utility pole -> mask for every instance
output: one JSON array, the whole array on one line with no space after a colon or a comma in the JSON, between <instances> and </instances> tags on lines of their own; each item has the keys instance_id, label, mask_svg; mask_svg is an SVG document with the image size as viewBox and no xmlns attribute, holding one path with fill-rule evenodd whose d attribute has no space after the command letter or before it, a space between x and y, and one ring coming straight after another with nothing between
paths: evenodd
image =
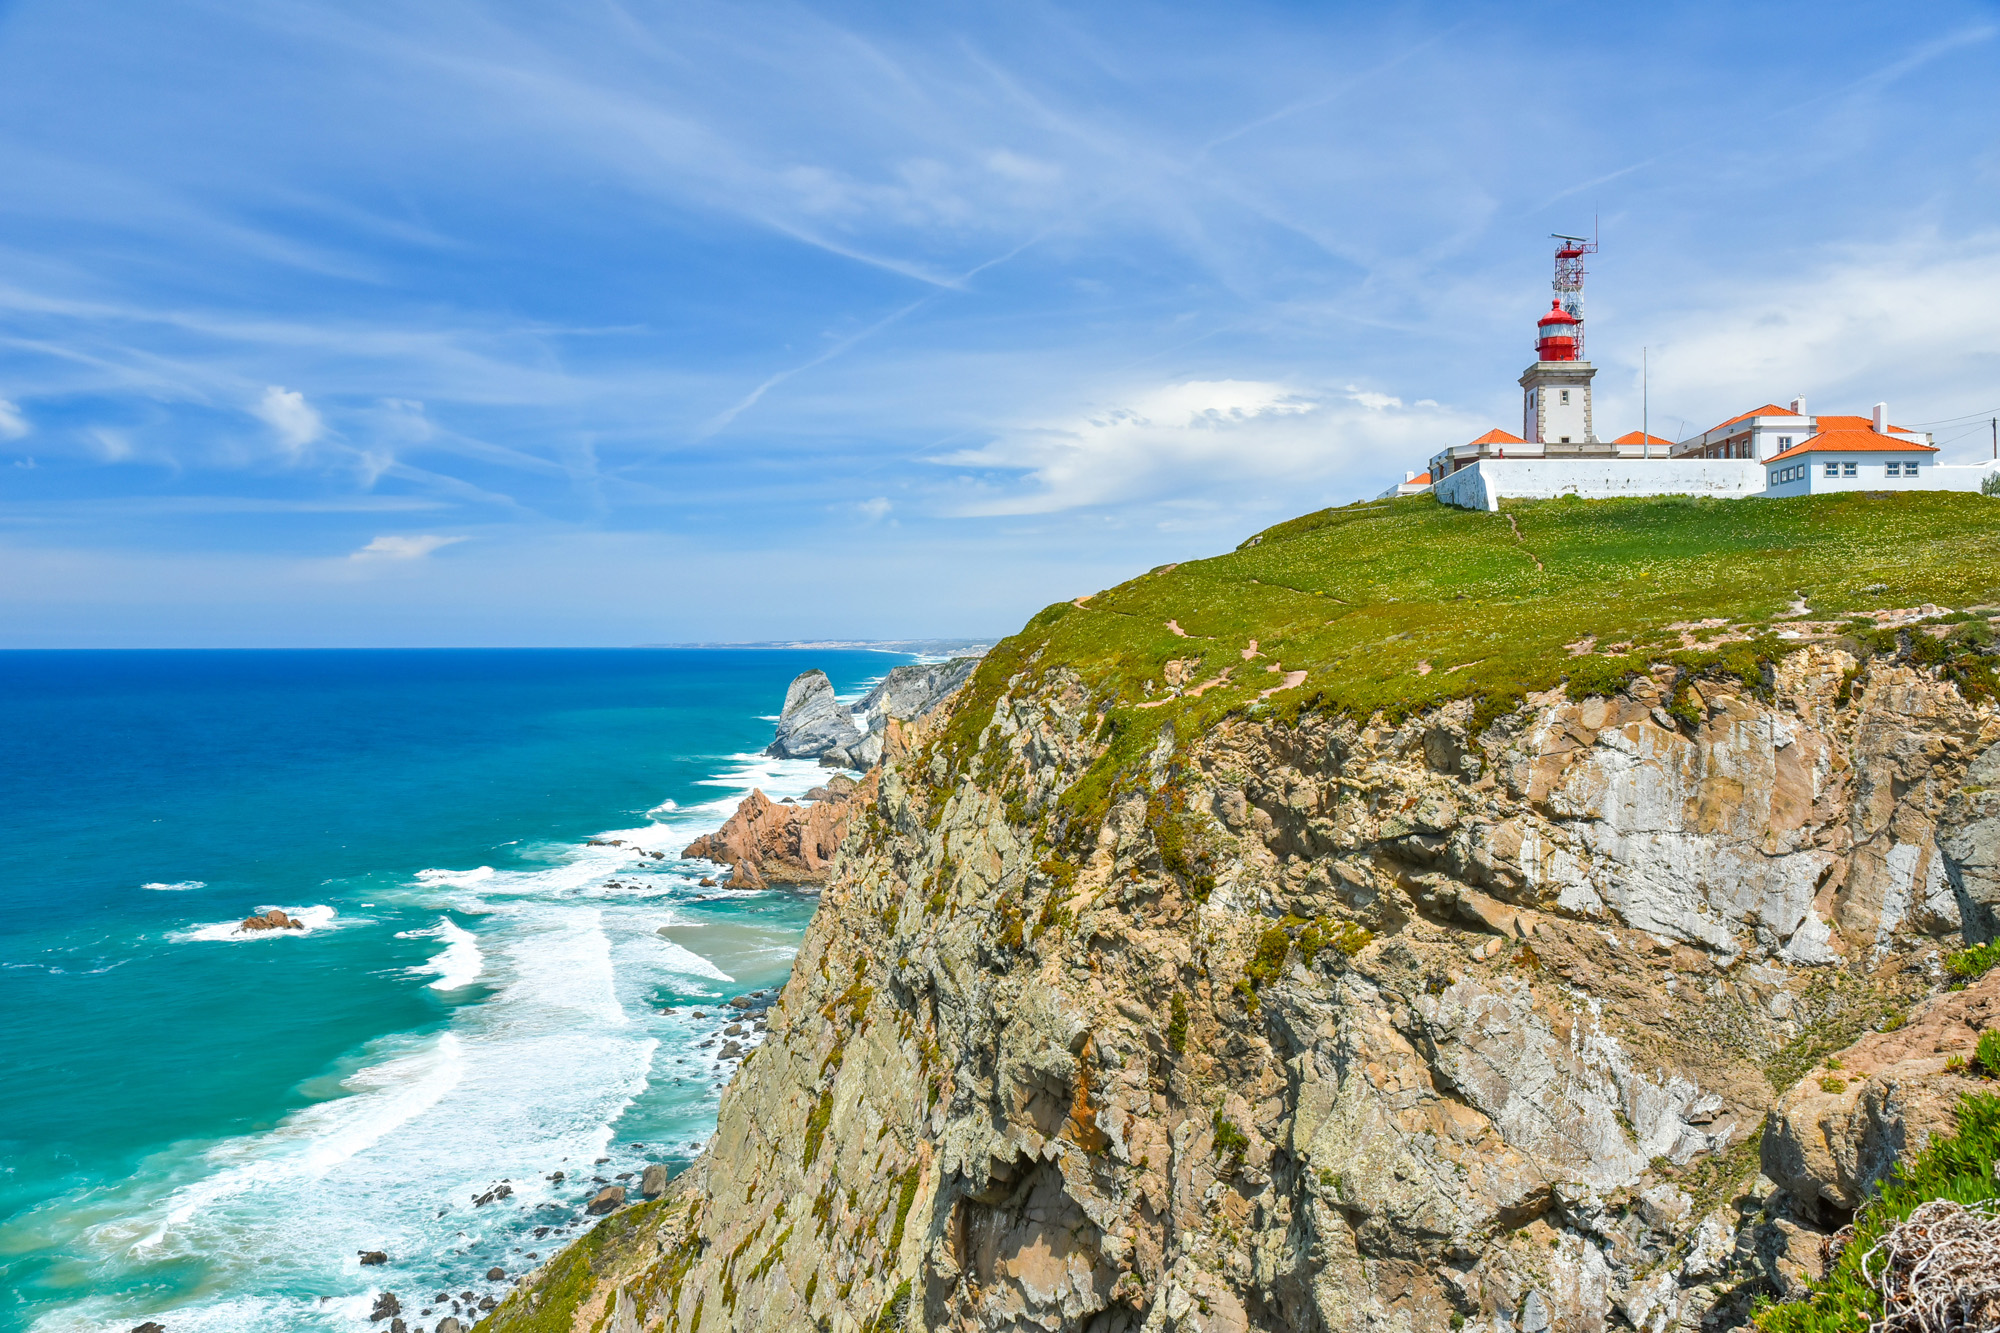
<instances>
[{"instance_id":1,"label":"utility pole","mask_svg":"<svg viewBox=\"0 0 2000 1333\"><path fill-rule=\"evenodd\" d=\"M1995 417L1990 422L1993 432L1993 456L1996 460L2000 460L2000 417Z\"/></svg>"},{"instance_id":2,"label":"utility pole","mask_svg":"<svg viewBox=\"0 0 2000 1333\"><path fill-rule=\"evenodd\" d=\"M1642 458L1650 460L1649 395L1649 347L1642 347Z\"/></svg>"}]
</instances>

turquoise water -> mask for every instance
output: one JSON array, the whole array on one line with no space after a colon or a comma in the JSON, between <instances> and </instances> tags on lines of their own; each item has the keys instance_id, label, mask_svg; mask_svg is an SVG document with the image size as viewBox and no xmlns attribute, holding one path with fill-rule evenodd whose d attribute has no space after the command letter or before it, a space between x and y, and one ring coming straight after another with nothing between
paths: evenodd
<instances>
[{"instance_id":1,"label":"turquoise water","mask_svg":"<svg viewBox=\"0 0 2000 1333\"><path fill-rule=\"evenodd\" d=\"M720 1000L781 983L814 904L802 895L704 889L678 849L719 822L752 784L775 796L800 794L826 776L814 764L757 757L787 680L820 665L845 693L904 659L863 651L0 652L0 1179L0 1328L53 1333L162 1321L170 1331L366 1328L376 1293L395 1290L413 1330L451 1311L438 1292L487 1294L576 1232L579 1205L607 1181L656 1161L681 1165L714 1128ZM309 923L307 931L246 935L234 922L274 905ZM364 1268L358 1253L379 1248L392 1262ZM503 1181L512 1194L474 1204Z\"/></svg>"}]
</instances>

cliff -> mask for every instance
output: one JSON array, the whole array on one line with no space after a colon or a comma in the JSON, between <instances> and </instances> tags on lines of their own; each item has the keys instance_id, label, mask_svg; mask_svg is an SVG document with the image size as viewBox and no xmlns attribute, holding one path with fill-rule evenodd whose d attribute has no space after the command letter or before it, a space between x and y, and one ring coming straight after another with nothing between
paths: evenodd
<instances>
[{"instance_id":1,"label":"cliff","mask_svg":"<svg viewBox=\"0 0 2000 1333\"><path fill-rule=\"evenodd\" d=\"M1231 555L1163 570L1045 612L991 654L949 708L917 726L846 838L765 1042L733 1080L710 1149L662 1200L622 1213L523 1287L484 1327L520 1329L1399 1330L1689 1329L1740 1324L1755 1296L1795 1293L1872 1179L1937 1130L1948 1047L1984 1021L1986 993L1941 998L1940 952L1992 934L2000 809L1974 775L2000 773L1992 627L2000 538L1983 497L1860 495L1810 501L1545 503L1494 515L1448 513L1425 498L1327 512L1260 534ZM1869 1075L1850 1089L1827 1059L1857 1041Z\"/></svg>"}]
</instances>

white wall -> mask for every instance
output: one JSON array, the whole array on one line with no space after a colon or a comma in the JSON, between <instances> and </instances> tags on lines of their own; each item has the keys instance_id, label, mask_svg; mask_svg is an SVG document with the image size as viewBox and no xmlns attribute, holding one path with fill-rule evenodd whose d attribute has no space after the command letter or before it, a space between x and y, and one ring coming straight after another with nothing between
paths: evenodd
<instances>
[{"instance_id":1,"label":"white wall","mask_svg":"<svg viewBox=\"0 0 2000 1333\"><path fill-rule=\"evenodd\" d=\"M1909 462L1910 455L1891 455L1868 451L1847 452L1813 452L1797 460L1807 465L1806 476L1768 486L1768 493L1772 498L1862 490L1945 490L1978 492L1982 482L2000 463L1969 465L1938 465L1927 461L1930 456L1916 456L1920 464L1917 476L1887 476L1885 465L1892 456L1899 464ZM1857 463L1857 477L1825 477L1825 463ZM1797 463L1764 466L1766 476Z\"/></svg>"},{"instance_id":2,"label":"white wall","mask_svg":"<svg viewBox=\"0 0 2000 1333\"><path fill-rule=\"evenodd\" d=\"M1679 494L1741 499L1762 494L1765 486L1765 466L1752 460L1608 459L1485 459L1438 482L1434 491L1440 501L1460 508L1495 510L1498 500L1510 498L1553 498L1573 494L1587 499Z\"/></svg>"}]
</instances>

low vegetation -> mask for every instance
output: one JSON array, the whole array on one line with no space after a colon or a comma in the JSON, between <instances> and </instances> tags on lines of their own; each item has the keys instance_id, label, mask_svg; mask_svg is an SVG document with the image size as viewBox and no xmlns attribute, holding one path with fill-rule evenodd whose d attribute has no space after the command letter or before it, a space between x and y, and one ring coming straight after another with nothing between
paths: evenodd
<instances>
[{"instance_id":1,"label":"low vegetation","mask_svg":"<svg viewBox=\"0 0 2000 1333\"><path fill-rule=\"evenodd\" d=\"M2000 523L1989 498L1944 492L1852 493L1778 500L1732 501L1683 499L1517 502L1499 514L1458 511L1421 496L1323 511L1268 529L1224 556L1163 567L1106 591L1049 607L987 657L937 745L949 773L968 773L994 703L1015 677L1073 671L1102 712L1106 753L1061 799L1073 825L1087 823L1165 733L1192 738L1231 714L1294 716L1303 711L1393 718L1460 698L1476 699L1475 727L1498 720L1531 692L1569 680L1578 694L1615 691L1634 673L1671 661L1682 675L1669 711L1697 717L1687 680L1727 674L1750 688L1764 688L1770 661L1789 646L1771 633L1802 598L1813 620L1835 622L1879 609L1930 604L1958 609L2000 601ZM1990 688L1980 621L1960 615L1968 627L1947 642L1908 632L1854 645L1858 654L1887 653L1963 675L1970 690ZM1854 634L1873 633L1873 622L1854 622Z\"/></svg>"}]
</instances>

